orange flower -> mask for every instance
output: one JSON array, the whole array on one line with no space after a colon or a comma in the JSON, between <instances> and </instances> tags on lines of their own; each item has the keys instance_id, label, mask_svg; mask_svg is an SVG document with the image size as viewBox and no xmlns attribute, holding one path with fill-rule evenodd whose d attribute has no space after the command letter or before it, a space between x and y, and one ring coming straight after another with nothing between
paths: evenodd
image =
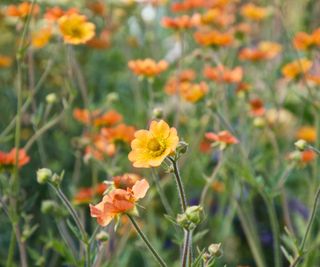
<instances>
[{"instance_id":1,"label":"orange flower","mask_svg":"<svg viewBox=\"0 0 320 267\"><path fill-rule=\"evenodd\" d=\"M135 207L138 200L144 197L149 188L148 182L145 179L137 181L132 188L127 188L126 190L122 189L116 189L112 190L109 194L104 196L101 202L94 206L90 204L90 212L92 217L97 218L97 223L104 227L108 225L114 218L119 216L124 213L132 211Z\"/></svg>"},{"instance_id":2,"label":"orange flower","mask_svg":"<svg viewBox=\"0 0 320 267\"><path fill-rule=\"evenodd\" d=\"M310 163L315 159L317 155L314 151L310 150L307 150L303 151L296 151L292 152L287 155L287 159L298 163L300 167L303 167L309 163Z\"/></svg>"},{"instance_id":3,"label":"orange flower","mask_svg":"<svg viewBox=\"0 0 320 267\"><path fill-rule=\"evenodd\" d=\"M85 43L94 37L95 33L95 26L92 22L87 22L87 18L85 16L74 13L75 14L70 14L62 16L58 21L59 27L65 43L76 45L83 44Z\"/></svg>"},{"instance_id":4,"label":"orange flower","mask_svg":"<svg viewBox=\"0 0 320 267\"><path fill-rule=\"evenodd\" d=\"M316 158L316 153L314 151L310 150L306 150L301 153L301 158L302 162L306 164L312 161Z\"/></svg>"},{"instance_id":5,"label":"orange flower","mask_svg":"<svg viewBox=\"0 0 320 267\"><path fill-rule=\"evenodd\" d=\"M174 12L183 12L188 11L194 9L200 8L205 6L205 0L186 0L182 2L172 3L171 6L171 10Z\"/></svg>"},{"instance_id":6,"label":"orange flower","mask_svg":"<svg viewBox=\"0 0 320 267\"><path fill-rule=\"evenodd\" d=\"M303 126L297 131L296 136L297 140L302 139L308 142L312 143L316 142L317 137L316 128L312 126Z\"/></svg>"},{"instance_id":7,"label":"orange flower","mask_svg":"<svg viewBox=\"0 0 320 267\"><path fill-rule=\"evenodd\" d=\"M95 14L100 16L104 16L106 13L106 7L102 1L93 1L89 3L87 4L89 5L87 5L90 10Z\"/></svg>"},{"instance_id":8,"label":"orange flower","mask_svg":"<svg viewBox=\"0 0 320 267\"><path fill-rule=\"evenodd\" d=\"M241 95L245 94L251 90L251 85L247 83L243 82L240 82L237 87L236 90L236 94L241 96Z\"/></svg>"},{"instance_id":9,"label":"orange flower","mask_svg":"<svg viewBox=\"0 0 320 267\"><path fill-rule=\"evenodd\" d=\"M235 19L234 15L232 14L230 14L221 9L217 8L214 8L209 10L201 16L201 23L206 25L207 24L215 24L224 27L229 25L233 23Z\"/></svg>"},{"instance_id":10,"label":"orange flower","mask_svg":"<svg viewBox=\"0 0 320 267\"><path fill-rule=\"evenodd\" d=\"M119 141L130 144L129 143L134 139L135 128L131 126L128 126L124 124L120 124L112 128L102 128L101 130L101 134L106 137L109 141L115 143Z\"/></svg>"},{"instance_id":11,"label":"orange flower","mask_svg":"<svg viewBox=\"0 0 320 267\"><path fill-rule=\"evenodd\" d=\"M91 143L85 147L85 159L91 158L92 157L96 159L97 160L104 160L105 157L111 157L115 155L116 149L115 144L112 143L103 136L101 135L96 135L92 137L91 138Z\"/></svg>"},{"instance_id":12,"label":"orange flower","mask_svg":"<svg viewBox=\"0 0 320 267\"><path fill-rule=\"evenodd\" d=\"M139 76L144 77L152 78L157 75L164 71L168 68L168 64L166 61L162 60L158 62L158 63L153 60L149 58L142 60L135 60L129 61L128 66L132 72Z\"/></svg>"},{"instance_id":13,"label":"orange flower","mask_svg":"<svg viewBox=\"0 0 320 267\"><path fill-rule=\"evenodd\" d=\"M117 112L113 110L111 110L103 114L101 114L99 110L89 111L85 109L81 109L77 108L73 111L73 115L75 119L82 123L87 125L91 123L95 126L97 127L108 126L112 126L118 123L123 119L122 115Z\"/></svg>"},{"instance_id":14,"label":"orange flower","mask_svg":"<svg viewBox=\"0 0 320 267\"><path fill-rule=\"evenodd\" d=\"M203 98L207 93L209 89L208 90L208 86L205 82L195 83L184 82L179 85L179 89L181 97L188 102L194 103L197 102Z\"/></svg>"},{"instance_id":15,"label":"orange flower","mask_svg":"<svg viewBox=\"0 0 320 267\"><path fill-rule=\"evenodd\" d=\"M189 29L195 26L199 25L200 21L200 15L198 14L194 14L194 15L190 17L191 16L186 15L179 17L172 18L168 17L164 17L162 20L162 26L166 28L170 28L174 30L184 30Z\"/></svg>"},{"instance_id":16,"label":"orange flower","mask_svg":"<svg viewBox=\"0 0 320 267\"><path fill-rule=\"evenodd\" d=\"M204 72L204 76L209 79L215 81L219 83L226 83L230 84L235 83L240 83L243 77L243 70L241 67L237 67L233 69L229 69L223 66L224 65L219 65L216 67L212 67L206 66L203 72Z\"/></svg>"},{"instance_id":17,"label":"orange flower","mask_svg":"<svg viewBox=\"0 0 320 267\"><path fill-rule=\"evenodd\" d=\"M8 56L2 55L0 55L0 68L6 68L11 66L12 62L12 58Z\"/></svg>"},{"instance_id":18,"label":"orange flower","mask_svg":"<svg viewBox=\"0 0 320 267\"><path fill-rule=\"evenodd\" d=\"M206 139L212 142L213 142L214 145L219 145L220 149L221 150L225 149L228 145L237 144L239 143L239 140L227 131L222 131L217 134L213 133L214 132L209 132L205 134Z\"/></svg>"},{"instance_id":19,"label":"orange flower","mask_svg":"<svg viewBox=\"0 0 320 267\"><path fill-rule=\"evenodd\" d=\"M233 34L229 32L224 33L214 30L211 31L197 32L194 35L195 41L204 46L229 46L233 44L234 40Z\"/></svg>"},{"instance_id":20,"label":"orange flower","mask_svg":"<svg viewBox=\"0 0 320 267\"><path fill-rule=\"evenodd\" d=\"M301 50L308 50L316 46L319 46L320 44L320 28L318 28L310 34L304 33L306 32L298 32L295 36L293 40L293 43L296 49Z\"/></svg>"},{"instance_id":21,"label":"orange flower","mask_svg":"<svg viewBox=\"0 0 320 267\"><path fill-rule=\"evenodd\" d=\"M120 176L117 176L113 177L113 183L115 188L122 189L132 188L137 181L141 180L141 178L139 175L132 173L126 173Z\"/></svg>"},{"instance_id":22,"label":"orange flower","mask_svg":"<svg viewBox=\"0 0 320 267\"><path fill-rule=\"evenodd\" d=\"M106 30L105 30L101 32L100 36L96 37L94 37L85 44L88 46L97 49L105 49L109 47L110 47L111 43L111 35L110 31Z\"/></svg>"},{"instance_id":23,"label":"orange flower","mask_svg":"<svg viewBox=\"0 0 320 267\"><path fill-rule=\"evenodd\" d=\"M107 188L107 185L104 183L99 183L95 188L91 187L80 188L76 194L73 199L73 203L77 205L85 204L89 204L93 200L96 195L101 196L103 195Z\"/></svg>"},{"instance_id":24,"label":"orange flower","mask_svg":"<svg viewBox=\"0 0 320 267\"><path fill-rule=\"evenodd\" d=\"M264 115L266 110L265 111L264 105L261 99L257 98L250 100L250 108L251 106L250 114L253 116L262 116Z\"/></svg>"},{"instance_id":25,"label":"orange flower","mask_svg":"<svg viewBox=\"0 0 320 267\"><path fill-rule=\"evenodd\" d=\"M310 70L312 66L312 62L309 60L305 58L302 58L289 63L282 68L282 73L285 78L289 80L296 79L304 75Z\"/></svg>"},{"instance_id":26,"label":"orange flower","mask_svg":"<svg viewBox=\"0 0 320 267\"><path fill-rule=\"evenodd\" d=\"M39 31L32 34L32 39L31 41L32 47L37 48L42 48L47 45L52 35L52 33L51 28L44 28Z\"/></svg>"},{"instance_id":27,"label":"orange flower","mask_svg":"<svg viewBox=\"0 0 320 267\"><path fill-rule=\"evenodd\" d=\"M281 51L282 50L282 46L280 44L272 42L264 41L259 43L257 47L253 48L245 48L240 51L239 55L239 59L242 60L258 61L272 59L276 57Z\"/></svg>"},{"instance_id":28,"label":"orange flower","mask_svg":"<svg viewBox=\"0 0 320 267\"><path fill-rule=\"evenodd\" d=\"M269 16L270 15L270 11L269 8L265 8L257 6L252 3L249 3L243 6L242 7L240 11L241 15L250 20L257 21L257 22L263 20Z\"/></svg>"},{"instance_id":29,"label":"orange flower","mask_svg":"<svg viewBox=\"0 0 320 267\"><path fill-rule=\"evenodd\" d=\"M15 5L9 5L6 12L7 16L23 18L26 17L30 12L31 14L31 7L32 9L32 15L36 15L39 13L40 9L39 5L35 4L34 4L32 8L32 3L28 2L22 2L21 4Z\"/></svg>"},{"instance_id":30,"label":"orange flower","mask_svg":"<svg viewBox=\"0 0 320 267\"><path fill-rule=\"evenodd\" d=\"M6 166L11 166L16 165L16 150L14 147L13 149L8 152L9 153L1 152L0 150L0 167L1 165ZM21 167L25 165L30 162L30 157L27 155L25 150L23 149L19 149L18 156L18 167Z\"/></svg>"},{"instance_id":31,"label":"orange flower","mask_svg":"<svg viewBox=\"0 0 320 267\"><path fill-rule=\"evenodd\" d=\"M183 82L188 82L193 81L196 77L196 76L195 72L191 69L185 69L187 70L183 70L179 73L178 74L176 78L176 76L172 76L167 82L165 86L165 91L168 95L172 95L176 94L178 89L179 89L179 84Z\"/></svg>"},{"instance_id":32,"label":"orange flower","mask_svg":"<svg viewBox=\"0 0 320 267\"><path fill-rule=\"evenodd\" d=\"M162 120L158 122L156 121L151 122L149 130L140 130L135 133L135 139L131 142L131 146L132 150L129 154L128 157L131 162L133 162L133 166L139 168L147 168L160 166L164 159L168 156L174 152L178 144L179 140L176 129L174 128L170 128L168 124Z\"/></svg>"},{"instance_id":33,"label":"orange flower","mask_svg":"<svg viewBox=\"0 0 320 267\"><path fill-rule=\"evenodd\" d=\"M58 19L64 15L78 14L78 10L75 8L71 8L66 11L63 10L59 7L53 7L51 8L47 8L47 9L44 15L44 18L49 21L53 21L53 22L58 20Z\"/></svg>"}]
</instances>

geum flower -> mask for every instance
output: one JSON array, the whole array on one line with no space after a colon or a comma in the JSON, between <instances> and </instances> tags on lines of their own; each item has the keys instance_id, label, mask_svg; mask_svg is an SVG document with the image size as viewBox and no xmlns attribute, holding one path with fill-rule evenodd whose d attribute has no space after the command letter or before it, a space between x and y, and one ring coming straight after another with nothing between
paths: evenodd
<instances>
[{"instance_id":1,"label":"geum flower","mask_svg":"<svg viewBox=\"0 0 320 267\"><path fill-rule=\"evenodd\" d=\"M220 150L224 150L227 146L234 144L238 144L239 142L239 140L235 137L228 131L222 131L216 134L212 132L207 132L205 135L206 139L212 142L214 146L219 145Z\"/></svg>"},{"instance_id":2,"label":"geum flower","mask_svg":"<svg viewBox=\"0 0 320 267\"><path fill-rule=\"evenodd\" d=\"M75 14L70 14L62 16L58 21L59 27L65 43L66 43L74 45L84 44L95 36L95 26L92 22L87 22L87 20L86 16L74 13Z\"/></svg>"},{"instance_id":3,"label":"geum flower","mask_svg":"<svg viewBox=\"0 0 320 267\"><path fill-rule=\"evenodd\" d=\"M274 58L282 51L282 46L279 44L274 42L264 41L260 41L256 47L251 47L243 48L239 53L239 59L242 60L250 61L255 62L266 60L270 60Z\"/></svg>"},{"instance_id":4,"label":"geum flower","mask_svg":"<svg viewBox=\"0 0 320 267\"><path fill-rule=\"evenodd\" d=\"M298 32L295 36L293 40L293 44L296 49L301 50L308 50L315 47L320 46L320 28L319 28L315 30L310 34L309 34L305 32Z\"/></svg>"},{"instance_id":5,"label":"geum flower","mask_svg":"<svg viewBox=\"0 0 320 267\"><path fill-rule=\"evenodd\" d=\"M309 70L311 69L312 65L312 61L309 60L305 58L301 58L285 65L281 70L283 75L287 80L291 80L298 79L306 75Z\"/></svg>"},{"instance_id":6,"label":"geum flower","mask_svg":"<svg viewBox=\"0 0 320 267\"><path fill-rule=\"evenodd\" d=\"M102 226L106 226L115 218L125 213L128 213L134 210L137 201L145 196L149 188L148 182L144 179L143 179L136 182L131 189L129 186L126 190L122 189L117 189L119 188L113 190L103 197L102 201L96 205L90 205L90 210L91 216L97 218L97 222Z\"/></svg>"},{"instance_id":7,"label":"geum flower","mask_svg":"<svg viewBox=\"0 0 320 267\"><path fill-rule=\"evenodd\" d=\"M12 166L16 165L16 149L14 148L7 153L5 152L0 151L0 167L3 166ZM25 150L23 149L19 149L18 154L18 167L21 167L25 165L30 162L30 157L27 155Z\"/></svg>"},{"instance_id":8,"label":"geum flower","mask_svg":"<svg viewBox=\"0 0 320 267\"><path fill-rule=\"evenodd\" d=\"M203 72L205 77L211 80L215 81L219 83L236 84L241 82L243 78L243 71L242 67L237 67L233 69L230 69L222 65L219 65L215 67L211 67L207 66L205 67Z\"/></svg>"},{"instance_id":9,"label":"geum flower","mask_svg":"<svg viewBox=\"0 0 320 267\"><path fill-rule=\"evenodd\" d=\"M166 61L162 60L158 62L154 61L153 59L147 58L148 59L140 60L132 60L128 62L128 66L131 71L138 76L141 77L153 78L158 75L164 71L168 68L168 64Z\"/></svg>"},{"instance_id":10,"label":"geum flower","mask_svg":"<svg viewBox=\"0 0 320 267\"><path fill-rule=\"evenodd\" d=\"M132 150L129 154L128 157L131 162L133 162L133 166L139 168L146 168L157 167L161 165L165 158L174 152L178 144L179 140L176 129L174 128L170 128L168 124L162 120L158 122L154 121L151 122L149 130L140 130L135 133L135 139L131 142L131 146Z\"/></svg>"}]
</instances>

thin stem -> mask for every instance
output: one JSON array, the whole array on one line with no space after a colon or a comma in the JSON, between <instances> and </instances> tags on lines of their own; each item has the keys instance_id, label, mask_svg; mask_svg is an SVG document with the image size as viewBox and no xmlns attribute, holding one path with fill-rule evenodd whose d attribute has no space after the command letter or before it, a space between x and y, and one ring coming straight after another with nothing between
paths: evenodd
<instances>
[{"instance_id":1,"label":"thin stem","mask_svg":"<svg viewBox=\"0 0 320 267\"><path fill-rule=\"evenodd\" d=\"M264 192L261 193L267 207L268 214L270 219L272 232L273 236L274 258L275 267L279 267L282 266L281 254L280 243L279 223L277 219L277 215L275 209L273 200L266 196Z\"/></svg>"},{"instance_id":2,"label":"thin stem","mask_svg":"<svg viewBox=\"0 0 320 267\"><path fill-rule=\"evenodd\" d=\"M159 265L163 267L167 267L166 263L164 261L161 257L153 247L138 225L134 219L130 214L126 214L130 220L134 227L137 232L141 238L145 243L148 248L157 261L158 261Z\"/></svg>"},{"instance_id":3,"label":"thin stem","mask_svg":"<svg viewBox=\"0 0 320 267\"><path fill-rule=\"evenodd\" d=\"M9 247L7 260L6 265L6 267L11 267L13 265L12 262L14 254L15 246L15 233L12 229L10 240L10 244Z\"/></svg>"},{"instance_id":4,"label":"thin stem","mask_svg":"<svg viewBox=\"0 0 320 267\"><path fill-rule=\"evenodd\" d=\"M178 190L180 201L182 212L186 212L185 211L187 207L187 200L183 185L183 184L179 170L177 161L174 159L170 157L169 156L169 160L172 162L174 170L174 177L175 175Z\"/></svg>"},{"instance_id":5,"label":"thin stem","mask_svg":"<svg viewBox=\"0 0 320 267\"><path fill-rule=\"evenodd\" d=\"M191 232L186 230L184 230L184 244L183 248L182 265L180 266L185 267L187 266L189 261L188 260L190 256L190 242Z\"/></svg>"}]
</instances>

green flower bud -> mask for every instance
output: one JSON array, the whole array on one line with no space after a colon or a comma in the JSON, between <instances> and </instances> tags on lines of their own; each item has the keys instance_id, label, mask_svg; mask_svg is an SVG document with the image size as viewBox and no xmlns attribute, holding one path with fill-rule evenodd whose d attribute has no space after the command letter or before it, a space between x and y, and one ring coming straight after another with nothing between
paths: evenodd
<instances>
[{"instance_id":1,"label":"green flower bud","mask_svg":"<svg viewBox=\"0 0 320 267\"><path fill-rule=\"evenodd\" d=\"M96 237L96 240L100 242L105 242L109 240L109 234L107 232L102 230L103 231L99 231L101 232L97 233Z\"/></svg>"},{"instance_id":2,"label":"green flower bud","mask_svg":"<svg viewBox=\"0 0 320 267\"><path fill-rule=\"evenodd\" d=\"M154 118L157 119L162 119L163 117L163 113L164 115L163 109L158 107L159 108L154 108L152 113Z\"/></svg>"},{"instance_id":3,"label":"green flower bud","mask_svg":"<svg viewBox=\"0 0 320 267\"><path fill-rule=\"evenodd\" d=\"M46 102L49 104L53 104L57 102L57 97L55 93L51 93L47 95L46 98Z\"/></svg>"},{"instance_id":4,"label":"green flower bud","mask_svg":"<svg viewBox=\"0 0 320 267\"><path fill-rule=\"evenodd\" d=\"M215 257L220 257L222 254L221 243L215 243L211 244L208 248L208 250L209 254Z\"/></svg>"},{"instance_id":5,"label":"green flower bud","mask_svg":"<svg viewBox=\"0 0 320 267\"><path fill-rule=\"evenodd\" d=\"M189 144L183 141L180 141L177 146L176 151L178 154L183 154L187 152L188 148L189 145L187 145Z\"/></svg>"},{"instance_id":6,"label":"green flower bud","mask_svg":"<svg viewBox=\"0 0 320 267\"><path fill-rule=\"evenodd\" d=\"M42 168L37 171L37 182L40 184L44 184L50 180L52 176L52 172L51 170L46 168Z\"/></svg>"},{"instance_id":7,"label":"green flower bud","mask_svg":"<svg viewBox=\"0 0 320 267\"><path fill-rule=\"evenodd\" d=\"M54 186L59 186L63 179L63 176L61 175L57 175L59 174L54 173L51 178L50 181Z\"/></svg>"},{"instance_id":8,"label":"green flower bud","mask_svg":"<svg viewBox=\"0 0 320 267\"><path fill-rule=\"evenodd\" d=\"M299 140L294 143L295 147L301 151L304 151L307 147L307 142L305 140L301 139Z\"/></svg>"},{"instance_id":9,"label":"green flower bud","mask_svg":"<svg viewBox=\"0 0 320 267\"><path fill-rule=\"evenodd\" d=\"M57 203L55 201L51 200L44 200L43 202L42 200L41 207L41 212L44 214L50 214L55 213L58 207Z\"/></svg>"},{"instance_id":10,"label":"green flower bud","mask_svg":"<svg viewBox=\"0 0 320 267\"><path fill-rule=\"evenodd\" d=\"M198 205L199 206L191 206L187 208L185 213L187 217L193 224L197 225L202 221L203 213L203 209L202 207Z\"/></svg>"}]
</instances>

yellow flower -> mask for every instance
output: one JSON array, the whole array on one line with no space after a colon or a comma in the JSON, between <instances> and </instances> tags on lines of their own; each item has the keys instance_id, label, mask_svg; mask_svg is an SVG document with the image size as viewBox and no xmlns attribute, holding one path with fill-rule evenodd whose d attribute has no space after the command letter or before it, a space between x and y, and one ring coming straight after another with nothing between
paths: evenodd
<instances>
[{"instance_id":1,"label":"yellow flower","mask_svg":"<svg viewBox=\"0 0 320 267\"><path fill-rule=\"evenodd\" d=\"M289 80L291 80L300 77L300 76L305 74L310 70L312 66L312 62L310 60L303 58L302 58L289 63L282 68L282 72L283 76Z\"/></svg>"},{"instance_id":2,"label":"yellow flower","mask_svg":"<svg viewBox=\"0 0 320 267\"><path fill-rule=\"evenodd\" d=\"M64 42L70 44L76 45L85 43L91 39L92 39L95 34L95 26L93 23L89 22L86 21L86 17L82 15L76 14L69 14L71 15L66 15L61 17L58 22L59 23L59 27L64 39Z\"/></svg>"},{"instance_id":3,"label":"yellow flower","mask_svg":"<svg viewBox=\"0 0 320 267\"><path fill-rule=\"evenodd\" d=\"M303 126L297 131L296 136L297 139L301 139L306 141L312 143L316 142L317 137L316 128L312 126Z\"/></svg>"},{"instance_id":4,"label":"yellow flower","mask_svg":"<svg viewBox=\"0 0 320 267\"><path fill-rule=\"evenodd\" d=\"M162 120L160 122L152 121L149 130L140 130L135 133L135 139L131 142L131 146L132 150L128 156L129 160L132 162L134 167L143 168L147 168L160 166L164 159L172 153L174 152L178 144L179 140L176 129L174 128L170 128L168 124Z\"/></svg>"}]
</instances>

